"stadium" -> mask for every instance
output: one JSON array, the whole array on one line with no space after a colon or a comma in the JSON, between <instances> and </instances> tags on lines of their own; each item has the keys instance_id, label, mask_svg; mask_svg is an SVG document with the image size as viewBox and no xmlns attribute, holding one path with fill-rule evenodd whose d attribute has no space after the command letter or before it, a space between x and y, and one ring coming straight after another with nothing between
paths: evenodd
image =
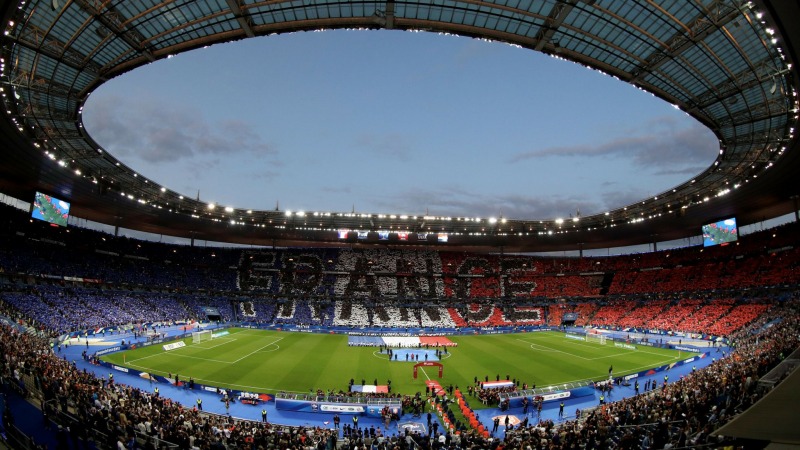
<instances>
[{"instance_id":1,"label":"stadium","mask_svg":"<svg viewBox=\"0 0 800 450\"><path fill-rule=\"evenodd\" d=\"M758 448L799 445L793 413L798 395L798 193L798 56L800 4L786 1L663 1L369 2L28 0L2 3L2 121L0 289L3 444L12 448L612 448ZM261 36L324 29L400 30L446 34L502 42L586 66L662 99L706 126L719 140L719 155L707 169L673 188L603 213L566 220L546 217L472 218L398 212L303 212L216 206L160 185L108 152L83 129L83 105L104 82L158 60L215 44ZM70 217L148 233L189 238L191 246L132 239L73 226ZM584 256L584 251L650 243L652 252L616 256ZM701 235L708 245L657 251L657 243ZM794 222L744 235L741 229L788 214ZM574 257L542 256L553 251L576 252ZM196 240L229 245L196 247Z\"/></svg>"}]
</instances>

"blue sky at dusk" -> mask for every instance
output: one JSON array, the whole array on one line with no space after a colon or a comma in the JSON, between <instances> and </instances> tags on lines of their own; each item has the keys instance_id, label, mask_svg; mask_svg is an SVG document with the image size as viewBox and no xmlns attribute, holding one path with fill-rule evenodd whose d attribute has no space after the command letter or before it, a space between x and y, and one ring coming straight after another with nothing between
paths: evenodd
<instances>
[{"instance_id":1,"label":"blue sky at dusk","mask_svg":"<svg viewBox=\"0 0 800 450\"><path fill-rule=\"evenodd\" d=\"M709 130L669 104L627 84L575 64L504 44L460 37L396 31L339 31L286 34L218 45L162 60L113 79L93 93L82 113L86 129L99 144L141 174L191 198L199 192L202 201L243 208L289 210L415 214L546 219L599 213L656 195L696 175L712 163L718 151L717 140Z\"/></svg>"}]
</instances>

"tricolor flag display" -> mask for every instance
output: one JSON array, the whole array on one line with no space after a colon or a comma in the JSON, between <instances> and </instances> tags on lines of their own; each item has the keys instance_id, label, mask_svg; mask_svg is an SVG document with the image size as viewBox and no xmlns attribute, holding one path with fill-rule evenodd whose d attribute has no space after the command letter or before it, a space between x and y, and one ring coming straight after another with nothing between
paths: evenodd
<instances>
[{"instance_id":1,"label":"tricolor flag display","mask_svg":"<svg viewBox=\"0 0 800 450\"><path fill-rule=\"evenodd\" d=\"M395 348L403 348L418 349L429 347L436 347L440 346L453 347L458 345L445 336L409 336L405 337L395 336L363 336L349 335L348 340L348 346L377 346L382 345Z\"/></svg>"},{"instance_id":2,"label":"tricolor flag display","mask_svg":"<svg viewBox=\"0 0 800 450\"><path fill-rule=\"evenodd\" d=\"M378 393L389 393L388 385L350 385L350 392Z\"/></svg>"}]
</instances>

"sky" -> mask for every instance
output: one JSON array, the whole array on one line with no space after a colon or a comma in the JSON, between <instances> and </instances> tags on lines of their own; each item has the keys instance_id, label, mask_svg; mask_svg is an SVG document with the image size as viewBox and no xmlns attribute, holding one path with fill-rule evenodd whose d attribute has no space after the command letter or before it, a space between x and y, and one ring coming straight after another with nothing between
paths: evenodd
<instances>
[{"instance_id":1,"label":"sky","mask_svg":"<svg viewBox=\"0 0 800 450\"><path fill-rule=\"evenodd\" d=\"M420 32L342 30L286 34L215 45L161 60L108 81L91 95L83 110L84 127L101 146L137 172L185 196L236 208L454 216L547 219L602 213L663 192L695 176L713 163L719 148L716 137L706 128L675 107L630 85L574 63L505 44L469 38Z\"/></svg>"}]
</instances>

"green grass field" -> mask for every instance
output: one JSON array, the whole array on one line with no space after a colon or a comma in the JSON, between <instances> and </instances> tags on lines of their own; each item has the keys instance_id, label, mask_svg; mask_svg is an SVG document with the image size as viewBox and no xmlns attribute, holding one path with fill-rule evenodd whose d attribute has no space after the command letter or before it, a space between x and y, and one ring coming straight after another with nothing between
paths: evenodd
<instances>
[{"instance_id":1,"label":"green grass field","mask_svg":"<svg viewBox=\"0 0 800 450\"><path fill-rule=\"evenodd\" d=\"M166 352L158 345L103 356L102 360L155 374L179 373L183 381L191 377L198 383L247 391L271 393L279 391L307 392L311 389L347 390L349 378L354 378L358 385L363 378L370 385L376 378L381 385L391 378L393 391L412 394L425 389L425 378L439 379L435 367L419 373L418 379L413 379L413 362L392 361L372 347L348 347L348 336L284 332L232 328L229 335L196 344L186 338L186 347ZM473 382L474 377L494 379L499 374L501 378L510 377L541 387L590 379L599 380L607 377L609 366L613 365L614 375L623 375L681 360L679 352L648 347L631 350L616 347L609 341L606 345L569 339L559 332L537 332L532 333L462 336L454 336L450 339L459 344L443 359L444 375L440 382L444 386L451 384L463 387Z\"/></svg>"}]
</instances>

